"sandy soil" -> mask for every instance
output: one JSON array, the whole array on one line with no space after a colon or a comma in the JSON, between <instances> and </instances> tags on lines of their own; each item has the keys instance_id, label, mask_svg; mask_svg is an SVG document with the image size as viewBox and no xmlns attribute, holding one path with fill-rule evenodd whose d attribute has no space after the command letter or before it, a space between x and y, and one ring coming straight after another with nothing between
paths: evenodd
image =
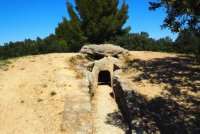
<instances>
[{"instance_id":1,"label":"sandy soil","mask_svg":"<svg viewBox=\"0 0 200 134\"><path fill-rule=\"evenodd\" d=\"M52 134L61 133L60 129L60 125L62 121L62 115L64 108L64 104L65 96L73 89L78 89L76 82L76 76L75 72L70 69L67 62L67 58L75 54L50 54L46 55L30 56L12 60L12 64L9 65L7 69L0 69L0 134L28 134L45 133Z\"/></svg>"},{"instance_id":2,"label":"sandy soil","mask_svg":"<svg viewBox=\"0 0 200 134\"><path fill-rule=\"evenodd\" d=\"M68 62L68 58L77 54L49 54L45 55L41 55L24 57L11 60L12 63L4 68L0 68L0 134L37 134L35 133L44 134L71 133L69 132L62 132L60 126L62 122L65 99L66 97L71 95L71 93L79 94L80 87L78 85L77 75L70 66ZM189 110L194 111L194 114L199 112L200 90L200 65L193 60L173 54L154 52L132 51L131 54L132 59L136 65L125 72L123 76L134 90L150 99L160 96L164 98L169 98L177 103L187 109L186 111L190 112ZM117 105L114 100L110 95L112 91L110 87L106 86L99 86L95 93L96 95L93 100L93 105L94 133L105 134L120 134L124 132L118 123L118 120L113 123L111 118L119 117ZM189 115L193 112L187 114Z\"/></svg>"},{"instance_id":3,"label":"sandy soil","mask_svg":"<svg viewBox=\"0 0 200 134\"><path fill-rule=\"evenodd\" d=\"M132 82L133 78L137 77L138 76L144 72L142 71L140 71L134 68L130 68L124 75L124 77L128 79L127 83L136 91L147 97L149 99L151 99L155 97L161 96L162 92L163 93L167 91L163 90L164 89L169 85L165 83L162 83L158 84L156 83L152 83L148 81L150 80L144 79L140 80L142 81L136 82ZM166 58L168 57L171 58L177 57L177 54L169 53L154 52L148 51L131 51L129 52L132 60L138 59L144 61L150 61L150 60ZM152 74L153 76L153 71Z\"/></svg>"},{"instance_id":4,"label":"sandy soil","mask_svg":"<svg viewBox=\"0 0 200 134\"><path fill-rule=\"evenodd\" d=\"M110 124L106 123L107 121L108 123L108 115L111 114L112 114L118 111L118 108L116 103L114 99L110 95L111 92L112 94L112 88L106 85L99 85L98 88L95 93L96 94L93 99L93 119L94 124L93 129L94 127L93 133L98 134L124 134L125 132L120 128Z\"/></svg>"},{"instance_id":5,"label":"sandy soil","mask_svg":"<svg viewBox=\"0 0 200 134\"><path fill-rule=\"evenodd\" d=\"M136 59L147 60L151 60L157 58L173 57L174 57L178 56L176 55L178 54L168 53L155 52L147 51L130 51L129 53L131 54L132 58Z\"/></svg>"},{"instance_id":6,"label":"sandy soil","mask_svg":"<svg viewBox=\"0 0 200 134\"><path fill-rule=\"evenodd\" d=\"M125 78L129 80L128 82L131 87L136 91L139 92L145 96L149 99L156 98L154 97L162 96L162 94L166 94L169 90L170 89L175 87L180 89L184 91L183 92L187 90L187 93L193 96L198 97L200 98L200 91L197 89L200 89L200 77L199 79L200 72L197 70L200 70L200 65L193 60L193 59L182 57L181 55L166 53L157 52L141 51L131 51L130 54L131 54L131 58L133 61L135 60L134 64L136 64L136 67L133 67L128 70L124 75ZM198 91L196 92L192 92L190 91L195 89L194 88ZM176 85L173 84L175 83Z\"/></svg>"},{"instance_id":7,"label":"sandy soil","mask_svg":"<svg viewBox=\"0 0 200 134\"><path fill-rule=\"evenodd\" d=\"M163 53L155 52L131 52L132 56L128 63L128 69L124 70L123 78L128 82L131 88L139 94L141 100L135 100L136 105L142 107L139 111L140 114L136 115L134 113L133 117L135 116L141 124L139 126L135 124L133 126L136 131L142 130L150 133L155 131L154 126L159 129L160 133L199 133L200 131L199 123L200 123L199 117L200 113L199 111L200 107L200 65L194 57L186 55L179 55ZM152 121L157 125L150 125L149 127L145 127ZM132 110L132 113L139 112L136 110Z\"/></svg>"}]
</instances>

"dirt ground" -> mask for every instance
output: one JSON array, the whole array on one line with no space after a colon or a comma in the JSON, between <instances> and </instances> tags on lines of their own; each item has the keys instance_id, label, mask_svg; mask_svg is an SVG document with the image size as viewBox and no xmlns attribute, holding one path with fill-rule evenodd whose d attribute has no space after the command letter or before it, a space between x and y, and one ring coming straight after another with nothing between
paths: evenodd
<instances>
[{"instance_id":1,"label":"dirt ground","mask_svg":"<svg viewBox=\"0 0 200 134\"><path fill-rule=\"evenodd\" d=\"M131 85L134 90L139 92L145 96L149 99L156 98L154 97L162 96L162 94L166 94L170 89L174 88L178 88L184 92L184 91L193 96L200 98L200 64L193 59L188 57L181 56L181 55L166 53L155 52L141 51L132 51L130 52L131 56L131 59L134 67L130 67L127 72L124 73L125 79L126 77L129 81L130 86Z\"/></svg>"},{"instance_id":2,"label":"dirt ground","mask_svg":"<svg viewBox=\"0 0 200 134\"><path fill-rule=\"evenodd\" d=\"M60 125L62 121L62 115L64 108L64 104L65 96L74 89L77 89L76 79L76 75L74 71L70 68L67 62L67 58L76 54L50 54L46 55L30 56L11 60L11 64L9 64L5 69L0 69L0 134L34 134L38 133L42 134L46 133L53 134L57 133L61 133L60 129Z\"/></svg>"},{"instance_id":3,"label":"dirt ground","mask_svg":"<svg viewBox=\"0 0 200 134\"><path fill-rule=\"evenodd\" d=\"M124 71L124 78L133 90L140 94L139 100L136 100L138 104L141 108L138 115L134 115L135 118L141 119L141 125L140 127L134 127L134 129L138 130L142 127L148 130L145 122L147 120L152 120L156 123L156 127L158 127L161 133L200 133L200 110L200 63L194 58L189 56L170 54L155 52L136 52L131 52L131 58L128 69ZM149 131L152 131L150 126Z\"/></svg>"},{"instance_id":4,"label":"dirt ground","mask_svg":"<svg viewBox=\"0 0 200 134\"><path fill-rule=\"evenodd\" d=\"M65 99L65 97L75 90L80 90L77 83L77 74L71 67L68 62L68 58L77 54L52 54L32 56L23 57L10 60L9 64L4 67L0 64L0 134L33 134L38 133L43 134L49 134L66 133L61 131L60 126L62 122ZM200 86L200 65L192 58L179 55L154 52L132 51L131 54L131 63L129 68L124 73L124 77L133 89L145 97L148 101L148 105L151 110L151 116L154 115L157 122L163 125L159 128L161 132L167 129L174 130L179 126L176 124L180 124L189 130L196 129L199 122ZM124 133L123 128L116 127L116 123L120 123L120 119L116 122L112 122L113 118L120 118L116 104L110 94L109 88L101 86L93 103L94 133ZM173 126L172 129L166 125L169 124ZM151 107L153 106L160 106L158 107Z\"/></svg>"}]
</instances>

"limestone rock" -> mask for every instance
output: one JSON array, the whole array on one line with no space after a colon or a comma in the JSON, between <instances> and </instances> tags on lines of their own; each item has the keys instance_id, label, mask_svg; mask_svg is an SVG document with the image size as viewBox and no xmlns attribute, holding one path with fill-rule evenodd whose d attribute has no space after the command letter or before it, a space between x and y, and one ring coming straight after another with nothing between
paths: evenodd
<instances>
[{"instance_id":1,"label":"limestone rock","mask_svg":"<svg viewBox=\"0 0 200 134\"><path fill-rule=\"evenodd\" d=\"M127 50L118 46L117 46L110 44L102 44L98 45L92 44L94 45L87 45L83 46L81 50L80 51L81 53L94 55L95 56L100 56L104 57L106 56L119 57L121 54L129 52Z\"/></svg>"}]
</instances>

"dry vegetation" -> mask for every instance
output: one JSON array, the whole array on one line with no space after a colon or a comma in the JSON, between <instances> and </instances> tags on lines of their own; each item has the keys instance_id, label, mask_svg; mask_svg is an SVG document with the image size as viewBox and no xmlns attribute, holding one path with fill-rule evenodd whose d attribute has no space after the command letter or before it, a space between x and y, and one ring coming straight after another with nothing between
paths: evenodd
<instances>
[{"instance_id":1,"label":"dry vegetation","mask_svg":"<svg viewBox=\"0 0 200 134\"><path fill-rule=\"evenodd\" d=\"M78 70L77 67L76 69L77 65L80 67L85 67L85 65L89 63L91 61L93 61L93 58L89 56L81 54L78 54L78 55L70 57L68 60L69 63L72 69L73 68L75 70L77 75L76 76L77 79L82 79L84 76L83 72Z\"/></svg>"},{"instance_id":2,"label":"dry vegetation","mask_svg":"<svg viewBox=\"0 0 200 134\"><path fill-rule=\"evenodd\" d=\"M7 71L9 70L9 67L8 69L9 65L13 62L10 60L0 60L0 70ZM12 65L12 67L13 67L13 66Z\"/></svg>"}]
</instances>

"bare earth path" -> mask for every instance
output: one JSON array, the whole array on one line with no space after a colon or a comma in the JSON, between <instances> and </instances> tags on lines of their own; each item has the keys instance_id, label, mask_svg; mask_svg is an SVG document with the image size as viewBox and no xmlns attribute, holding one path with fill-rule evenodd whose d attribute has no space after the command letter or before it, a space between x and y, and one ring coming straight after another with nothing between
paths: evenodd
<instances>
[{"instance_id":1,"label":"bare earth path","mask_svg":"<svg viewBox=\"0 0 200 134\"><path fill-rule=\"evenodd\" d=\"M116 103L114 99L110 95L111 92L112 94L112 88L106 85L99 85L97 89L96 90L95 95L93 99L93 121L94 119L93 133L96 134L124 134L125 132L121 129L120 128L106 123L107 119L107 114L110 114L115 112L118 111L118 108Z\"/></svg>"}]
</instances>

